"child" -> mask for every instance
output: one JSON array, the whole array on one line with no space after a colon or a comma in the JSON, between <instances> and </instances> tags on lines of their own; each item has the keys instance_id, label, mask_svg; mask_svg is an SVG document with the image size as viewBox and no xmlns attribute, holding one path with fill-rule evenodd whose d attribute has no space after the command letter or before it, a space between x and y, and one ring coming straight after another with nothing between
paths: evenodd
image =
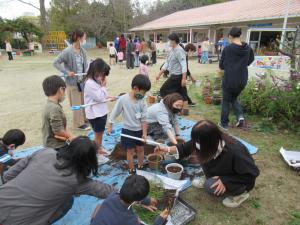
<instances>
[{"instance_id":1,"label":"child","mask_svg":"<svg viewBox=\"0 0 300 225\"><path fill-rule=\"evenodd\" d=\"M131 206L137 202L141 201L142 204L147 205L151 210L156 210L156 206L157 202L155 199L147 197L150 190L150 186L148 180L142 176L138 175L132 175L127 178L124 183L119 193L112 194L104 201L102 205L97 207L90 225L141 225L141 221L131 208ZM164 225L169 214L168 210L164 210L155 220L154 225Z\"/></svg>"},{"instance_id":2,"label":"child","mask_svg":"<svg viewBox=\"0 0 300 225\"><path fill-rule=\"evenodd\" d=\"M147 106L144 97L147 91L149 91L151 87L151 83L148 77L140 74L134 77L131 85L132 89L129 93L124 95L120 97L115 106L111 114L107 131L109 135L112 129L112 125L117 117L122 113L124 127L123 125L122 134L128 135L140 138L146 139L147 135L147 129L146 116ZM127 158L129 170L130 175L135 173L133 156L136 150L137 154L138 160L138 169L143 169L144 151L143 142L123 137L121 137L121 143L123 148L127 150Z\"/></svg>"},{"instance_id":3,"label":"child","mask_svg":"<svg viewBox=\"0 0 300 225\"><path fill-rule=\"evenodd\" d=\"M201 56L202 54L201 49L201 45L198 46L198 52L197 50L198 56L198 63L201 63Z\"/></svg>"},{"instance_id":4,"label":"child","mask_svg":"<svg viewBox=\"0 0 300 225\"><path fill-rule=\"evenodd\" d=\"M13 150L14 150L19 146L24 144L26 139L25 135L22 130L16 129L11 129L4 134L3 138L0 138L0 162L3 166L2 171L0 167L0 174L2 179L2 172L6 170L10 167L14 165L17 161L12 158L13 154ZM0 178L0 183L1 185L2 181Z\"/></svg>"},{"instance_id":5,"label":"child","mask_svg":"<svg viewBox=\"0 0 300 225\"><path fill-rule=\"evenodd\" d=\"M48 77L43 81L43 89L45 94L48 98L46 105L43 112L42 119L42 133L43 143L44 147L54 148L52 149L59 150L66 146L66 141L71 141L75 136L67 130L67 123L66 118L61 105L60 105L65 99L66 84L61 77L55 75L52 76Z\"/></svg>"},{"instance_id":6,"label":"child","mask_svg":"<svg viewBox=\"0 0 300 225\"><path fill-rule=\"evenodd\" d=\"M112 65L112 64L115 65L116 63L116 57L117 53L116 49L113 44L114 43L110 43L109 46L110 46L109 49L109 64Z\"/></svg>"},{"instance_id":7,"label":"child","mask_svg":"<svg viewBox=\"0 0 300 225\"><path fill-rule=\"evenodd\" d=\"M123 66L124 54L120 49L119 52L117 54L118 62L121 68Z\"/></svg>"},{"instance_id":8,"label":"child","mask_svg":"<svg viewBox=\"0 0 300 225\"><path fill-rule=\"evenodd\" d=\"M147 55L143 55L140 60L141 62L139 69L139 73L141 74L149 77L149 70L148 66L149 58Z\"/></svg>"},{"instance_id":9,"label":"child","mask_svg":"<svg viewBox=\"0 0 300 225\"><path fill-rule=\"evenodd\" d=\"M94 105L88 106L85 109L86 116L90 123L93 130L95 134L95 142L99 148L98 153L105 152L102 146L102 142L103 132L104 132L107 119L107 115L109 111L108 107L106 102L113 99L109 97L106 88L107 83L106 76L108 76L110 71L110 67L102 59L98 58L91 63L89 69L87 73L85 85L84 90L84 104L99 103Z\"/></svg>"}]
</instances>

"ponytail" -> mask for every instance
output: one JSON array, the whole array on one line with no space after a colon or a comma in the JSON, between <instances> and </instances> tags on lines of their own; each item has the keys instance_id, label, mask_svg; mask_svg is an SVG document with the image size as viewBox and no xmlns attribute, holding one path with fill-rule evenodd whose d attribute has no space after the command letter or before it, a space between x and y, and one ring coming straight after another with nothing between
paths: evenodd
<instances>
[{"instance_id":1,"label":"ponytail","mask_svg":"<svg viewBox=\"0 0 300 225\"><path fill-rule=\"evenodd\" d=\"M73 31L71 35L71 39L72 43L77 42L78 39L83 37L85 33L83 31L79 30L74 30L76 31Z\"/></svg>"}]
</instances>

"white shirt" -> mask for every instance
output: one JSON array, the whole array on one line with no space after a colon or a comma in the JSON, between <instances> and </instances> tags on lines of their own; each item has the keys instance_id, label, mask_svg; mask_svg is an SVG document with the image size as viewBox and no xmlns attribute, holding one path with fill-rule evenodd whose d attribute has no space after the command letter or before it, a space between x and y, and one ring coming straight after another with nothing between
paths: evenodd
<instances>
[{"instance_id":1,"label":"white shirt","mask_svg":"<svg viewBox=\"0 0 300 225\"><path fill-rule=\"evenodd\" d=\"M114 48L116 47L111 46L109 49L110 56L111 55L116 55L117 53L116 49Z\"/></svg>"},{"instance_id":2,"label":"white shirt","mask_svg":"<svg viewBox=\"0 0 300 225\"><path fill-rule=\"evenodd\" d=\"M12 52L12 47L10 43L6 43L6 52Z\"/></svg>"}]
</instances>

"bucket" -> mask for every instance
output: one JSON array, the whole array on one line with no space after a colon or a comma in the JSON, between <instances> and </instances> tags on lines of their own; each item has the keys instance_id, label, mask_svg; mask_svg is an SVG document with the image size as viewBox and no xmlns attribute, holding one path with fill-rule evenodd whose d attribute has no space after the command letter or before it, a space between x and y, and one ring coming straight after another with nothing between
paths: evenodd
<instances>
[{"instance_id":1,"label":"bucket","mask_svg":"<svg viewBox=\"0 0 300 225\"><path fill-rule=\"evenodd\" d=\"M201 81L200 80L196 80L195 82L195 86L198 87L202 86L201 85Z\"/></svg>"},{"instance_id":2,"label":"bucket","mask_svg":"<svg viewBox=\"0 0 300 225\"><path fill-rule=\"evenodd\" d=\"M180 180L181 176L183 172L183 170L184 170L182 165L177 163L171 163L167 165L166 168L167 173L168 177L176 180Z\"/></svg>"},{"instance_id":3,"label":"bucket","mask_svg":"<svg viewBox=\"0 0 300 225\"><path fill-rule=\"evenodd\" d=\"M160 163L162 159L162 156L158 154L149 154L147 157L147 159L149 163L149 168L155 170L160 168Z\"/></svg>"}]
</instances>

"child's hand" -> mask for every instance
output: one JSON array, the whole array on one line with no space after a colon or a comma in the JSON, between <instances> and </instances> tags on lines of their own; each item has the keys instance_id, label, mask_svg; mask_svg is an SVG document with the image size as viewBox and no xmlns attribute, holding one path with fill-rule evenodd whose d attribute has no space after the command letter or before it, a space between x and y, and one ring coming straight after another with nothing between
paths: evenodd
<instances>
[{"instance_id":1,"label":"child's hand","mask_svg":"<svg viewBox=\"0 0 300 225\"><path fill-rule=\"evenodd\" d=\"M154 212L158 209L157 208L156 206L148 205L150 206L143 205L141 206L151 212Z\"/></svg>"},{"instance_id":2,"label":"child's hand","mask_svg":"<svg viewBox=\"0 0 300 225\"><path fill-rule=\"evenodd\" d=\"M106 127L106 132L109 136L111 134L112 128L112 124L108 124L107 129Z\"/></svg>"},{"instance_id":3,"label":"child's hand","mask_svg":"<svg viewBox=\"0 0 300 225\"><path fill-rule=\"evenodd\" d=\"M168 209L166 209L162 212L161 212L160 216L164 219L168 219L166 218L168 217L170 213Z\"/></svg>"},{"instance_id":4,"label":"child's hand","mask_svg":"<svg viewBox=\"0 0 300 225\"><path fill-rule=\"evenodd\" d=\"M150 204L151 206L155 206L156 207L158 203L156 199L151 197Z\"/></svg>"},{"instance_id":5,"label":"child's hand","mask_svg":"<svg viewBox=\"0 0 300 225\"><path fill-rule=\"evenodd\" d=\"M107 99L112 102L115 101L116 101L117 98L112 96L108 97Z\"/></svg>"},{"instance_id":6,"label":"child's hand","mask_svg":"<svg viewBox=\"0 0 300 225\"><path fill-rule=\"evenodd\" d=\"M72 76L71 77L75 76L75 73L74 72L70 72L69 71L68 76Z\"/></svg>"},{"instance_id":7,"label":"child's hand","mask_svg":"<svg viewBox=\"0 0 300 225\"><path fill-rule=\"evenodd\" d=\"M142 139L144 139L144 143L148 142L147 141L147 135L142 135Z\"/></svg>"}]
</instances>

